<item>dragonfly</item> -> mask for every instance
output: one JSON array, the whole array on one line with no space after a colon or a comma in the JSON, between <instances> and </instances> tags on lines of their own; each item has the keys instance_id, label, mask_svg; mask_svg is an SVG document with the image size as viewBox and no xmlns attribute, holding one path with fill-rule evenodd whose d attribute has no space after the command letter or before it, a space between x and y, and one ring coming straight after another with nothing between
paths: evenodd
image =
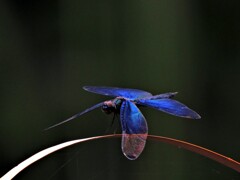
<instances>
[{"instance_id":1,"label":"dragonfly","mask_svg":"<svg viewBox=\"0 0 240 180\"><path fill-rule=\"evenodd\" d=\"M91 107L61 122L47 128L46 130L55 127L72 120L80 116L97 108L101 108L106 114L110 114L119 115L121 124L122 132L121 148L124 155L130 160L134 160L138 158L142 152L145 146L148 134L148 126L145 118L141 112L138 107L150 107L172 115L185 118L196 119L200 119L201 117L199 114L180 102L172 99L178 92L171 92L155 95L153 95L149 92L141 90L135 89L121 88L115 87L93 86L84 86L83 89L90 92L107 96L113 97L113 99L98 103Z\"/></svg>"}]
</instances>

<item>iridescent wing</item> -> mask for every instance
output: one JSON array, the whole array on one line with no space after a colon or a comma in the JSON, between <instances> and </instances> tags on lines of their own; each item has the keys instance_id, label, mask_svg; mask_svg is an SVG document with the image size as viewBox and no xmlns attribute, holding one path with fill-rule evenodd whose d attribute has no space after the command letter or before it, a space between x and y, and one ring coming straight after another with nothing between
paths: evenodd
<instances>
[{"instance_id":1,"label":"iridescent wing","mask_svg":"<svg viewBox=\"0 0 240 180\"><path fill-rule=\"evenodd\" d=\"M201 118L199 114L198 114L194 111L189 108L185 105L175 100L166 98L167 99L152 99L154 100L148 99L141 99L137 100L137 104L151 107L169 114L181 117L195 119L199 119Z\"/></svg>"},{"instance_id":2,"label":"iridescent wing","mask_svg":"<svg viewBox=\"0 0 240 180\"><path fill-rule=\"evenodd\" d=\"M116 88L118 87L104 87L88 86L84 86L83 89L90 92L99 94L109 96L115 97L119 97L119 96L127 98L133 100L133 99L142 98L150 96L152 96L152 94L148 92L136 89Z\"/></svg>"},{"instance_id":3,"label":"iridescent wing","mask_svg":"<svg viewBox=\"0 0 240 180\"><path fill-rule=\"evenodd\" d=\"M142 98L145 99L151 100L158 99L169 98L173 98L178 92L167 92L169 93L165 93L152 96Z\"/></svg>"},{"instance_id":4,"label":"iridescent wing","mask_svg":"<svg viewBox=\"0 0 240 180\"><path fill-rule=\"evenodd\" d=\"M48 130L55 127L67 122L72 120L82 115L95 109L102 106L104 102L100 102L102 103L99 103L81 112L76 114L69 118L61 122L51 126L45 129L46 130Z\"/></svg>"},{"instance_id":5,"label":"iridescent wing","mask_svg":"<svg viewBox=\"0 0 240 180\"><path fill-rule=\"evenodd\" d=\"M127 100L125 100L124 102L123 100L120 110L120 118L122 129L122 145L121 143L122 150L124 154L128 159L133 160L137 159L142 152L145 146L146 141L148 133L148 130L147 123L144 117L138 108L135 104Z\"/></svg>"}]
</instances>

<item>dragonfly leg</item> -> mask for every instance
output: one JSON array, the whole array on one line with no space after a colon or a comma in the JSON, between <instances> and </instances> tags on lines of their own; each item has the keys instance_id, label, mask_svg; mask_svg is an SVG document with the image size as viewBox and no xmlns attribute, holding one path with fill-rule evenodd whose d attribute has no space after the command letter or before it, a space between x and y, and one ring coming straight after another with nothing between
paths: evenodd
<instances>
[{"instance_id":1,"label":"dragonfly leg","mask_svg":"<svg viewBox=\"0 0 240 180\"><path fill-rule=\"evenodd\" d=\"M117 123L117 125L114 131L114 134L116 134L119 126L119 123ZM116 112L114 115L114 119L116 116L118 119L118 114ZM119 122L119 121L118 120L118 122Z\"/></svg>"},{"instance_id":2,"label":"dragonfly leg","mask_svg":"<svg viewBox=\"0 0 240 180\"><path fill-rule=\"evenodd\" d=\"M116 117L116 113L113 113L113 117L110 125L105 132L105 133L109 133L111 128L113 127L115 118ZM115 130L114 133L115 135Z\"/></svg>"}]
</instances>

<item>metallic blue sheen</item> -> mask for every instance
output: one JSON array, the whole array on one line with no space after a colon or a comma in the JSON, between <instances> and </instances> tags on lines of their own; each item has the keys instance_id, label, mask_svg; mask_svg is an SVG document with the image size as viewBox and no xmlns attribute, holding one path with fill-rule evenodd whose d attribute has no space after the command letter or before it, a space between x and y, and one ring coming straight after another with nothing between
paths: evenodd
<instances>
[{"instance_id":1,"label":"metallic blue sheen","mask_svg":"<svg viewBox=\"0 0 240 180\"><path fill-rule=\"evenodd\" d=\"M122 127L122 141L121 145L122 151L126 157L130 160L134 160L137 159L142 152L145 146L148 132L148 128L147 123L144 117L135 104L128 100L124 100L126 101L123 101L120 109L120 119Z\"/></svg>"},{"instance_id":2,"label":"metallic blue sheen","mask_svg":"<svg viewBox=\"0 0 240 180\"><path fill-rule=\"evenodd\" d=\"M143 115L135 104L130 101L126 100L124 102L123 100L120 110L120 119L123 133L132 134L143 134L148 132L147 123L144 116Z\"/></svg>"},{"instance_id":3,"label":"metallic blue sheen","mask_svg":"<svg viewBox=\"0 0 240 180\"><path fill-rule=\"evenodd\" d=\"M167 92L169 93L165 93L152 96L146 97L143 99L152 99L150 100L155 99L170 98L172 98L178 93L176 92Z\"/></svg>"},{"instance_id":4,"label":"metallic blue sheen","mask_svg":"<svg viewBox=\"0 0 240 180\"><path fill-rule=\"evenodd\" d=\"M145 97L152 96L152 94L148 92L136 89L116 88L118 87L104 87L88 86L84 86L83 89L90 92L104 95L108 96L117 97L124 97L130 99L144 98Z\"/></svg>"},{"instance_id":5,"label":"metallic blue sheen","mask_svg":"<svg viewBox=\"0 0 240 180\"><path fill-rule=\"evenodd\" d=\"M156 99L152 100L146 99L140 99L136 101L137 103L137 104L146 106L151 107L169 114L177 116L186 118L199 119L201 118L199 114L198 114L194 111L189 108L185 105L175 100L171 99Z\"/></svg>"}]
</instances>

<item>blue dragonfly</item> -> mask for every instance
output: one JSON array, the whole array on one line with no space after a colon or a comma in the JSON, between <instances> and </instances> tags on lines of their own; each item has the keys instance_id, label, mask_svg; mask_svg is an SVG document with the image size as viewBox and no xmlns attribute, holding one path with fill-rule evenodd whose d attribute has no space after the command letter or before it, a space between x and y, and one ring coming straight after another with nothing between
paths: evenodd
<instances>
[{"instance_id":1,"label":"blue dragonfly","mask_svg":"<svg viewBox=\"0 0 240 180\"><path fill-rule=\"evenodd\" d=\"M113 97L115 98L113 99L99 103L59 123L47 128L48 129L52 128L69 121L74 119L80 116L97 108L101 107L102 111L108 114L115 113L120 115L120 119L122 130L122 139L121 146L123 154L129 159L133 160L137 159L142 152L145 146L146 141L148 134L148 127L145 118L141 112L138 107L151 107L153 108L175 116L194 119L201 119L200 115L183 104L177 101L172 99L178 92L170 92L162 94L154 95L148 92L142 90L113 87L108 87L84 86L83 89L90 92Z\"/></svg>"}]
</instances>

